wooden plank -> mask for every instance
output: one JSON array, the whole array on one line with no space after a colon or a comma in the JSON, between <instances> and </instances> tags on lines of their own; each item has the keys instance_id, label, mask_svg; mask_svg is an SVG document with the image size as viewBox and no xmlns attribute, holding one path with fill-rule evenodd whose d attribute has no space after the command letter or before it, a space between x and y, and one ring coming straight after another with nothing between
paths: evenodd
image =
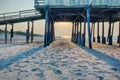
<instances>
[{"instance_id":1,"label":"wooden plank","mask_svg":"<svg viewBox=\"0 0 120 80\"><path fill-rule=\"evenodd\" d=\"M119 6L120 2L120 0L45 0L45 5L59 5L72 6L79 6L77 5L81 6L79 5L85 5L89 3L90 4L98 6L100 5L109 6ZM36 1L41 1L39 0L38 0Z\"/></svg>"}]
</instances>

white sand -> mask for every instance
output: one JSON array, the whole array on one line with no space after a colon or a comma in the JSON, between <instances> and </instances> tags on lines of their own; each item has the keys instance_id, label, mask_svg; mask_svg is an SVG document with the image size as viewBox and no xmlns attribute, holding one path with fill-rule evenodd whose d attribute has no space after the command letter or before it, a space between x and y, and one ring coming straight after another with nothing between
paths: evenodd
<instances>
[{"instance_id":1,"label":"white sand","mask_svg":"<svg viewBox=\"0 0 120 80\"><path fill-rule=\"evenodd\" d=\"M34 49L33 52L28 52L31 53L35 53L27 57L20 59L17 61L13 61L13 63L0 70L0 80L120 80L120 70L116 70L113 66L111 66L102 60L99 59L83 49L77 46L70 42L64 41L58 41L45 48L38 49ZM29 49L34 48L39 46L39 44L23 44L25 45L21 45L15 46L17 47L12 46L9 48L3 47L0 49L0 53L4 52L0 56L0 58L8 58L8 56L12 56L8 53L11 52L12 55L15 56L15 54L21 53L21 54ZM105 50L105 51L108 50L109 53L109 49L106 49ZM8 61L9 63L9 58ZM2 46L4 46L3 44ZM13 50L14 49L16 50ZM7 51L8 50L10 51ZM117 50L116 51L117 53ZM21 52L22 51L24 52Z\"/></svg>"},{"instance_id":2,"label":"white sand","mask_svg":"<svg viewBox=\"0 0 120 80\"><path fill-rule=\"evenodd\" d=\"M97 50L110 56L120 60L120 48L116 46L113 46L101 44L97 43L93 43L93 49Z\"/></svg>"}]
</instances>

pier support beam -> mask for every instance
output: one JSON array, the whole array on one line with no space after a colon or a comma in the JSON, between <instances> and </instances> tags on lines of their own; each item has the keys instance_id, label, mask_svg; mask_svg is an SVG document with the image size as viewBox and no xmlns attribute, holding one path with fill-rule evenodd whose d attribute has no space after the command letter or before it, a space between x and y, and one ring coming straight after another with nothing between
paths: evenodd
<instances>
[{"instance_id":1,"label":"pier support beam","mask_svg":"<svg viewBox=\"0 0 120 80\"><path fill-rule=\"evenodd\" d=\"M77 23L75 21L75 28L74 39L74 43L76 43L77 37Z\"/></svg>"},{"instance_id":2,"label":"pier support beam","mask_svg":"<svg viewBox=\"0 0 120 80\"><path fill-rule=\"evenodd\" d=\"M32 22L31 33L31 42L33 42L34 38L34 21L30 21Z\"/></svg>"},{"instance_id":3,"label":"pier support beam","mask_svg":"<svg viewBox=\"0 0 120 80\"><path fill-rule=\"evenodd\" d=\"M5 24L5 44L7 44L7 24Z\"/></svg>"},{"instance_id":4,"label":"pier support beam","mask_svg":"<svg viewBox=\"0 0 120 80\"><path fill-rule=\"evenodd\" d=\"M73 24L73 42L75 42L75 21Z\"/></svg>"},{"instance_id":5,"label":"pier support beam","mask_svg":"<svg viewBox=\"0 0 120 80\"><path fill-rule=\"evenodd\" d=\"M29 43L30 33L29 31L30 27L30 22L28 20L28 23L26 33L26 43L28 44Z\"/></svg>"},{"instance_id":6,"label":"pier support beam","mask_svg":"<svg viewBox=\"0 0 120 80\"><path fill-rule=\"evenodd\" d=\"M89 47L91 50L92 46L91 36L90 27L90 5L85 6L87 7L87 11L86 12L87 18L88 30L88 39Z\"/></svg>"},{"instance_id":7,"label":"pier support beam","mask_svg":"<svg viewBox=\"0 0 120 80\"><path fill-rule=\"evenodd\" d=\"M78 39L78 45L81 45L81 39L82 27L82 22L80 22L79 28Z\"/></svg>"},{"instance_id":8,"label":"pier support beam","mask_svg":"<svg viewBox=\"0 0 120 80\"><path fill-rule=\"evenodd\" d=\"M73 43L74 31L74 22L72 22L72 35L71 40Z\"/></svg>"},{"instance_id":9,"label":"pier support beam","mask_svg":"<svg viewBox=\"0 0 120 80\"><path fill-rule=\"evenodd\" d=\"M52 20L51 25L51 41L52 43L55 39L55 35L54 28L54 22Z\"/></svg>"},{"instance_id":10,"label":"pier support beam","mask_svg":"<svg viewBox=\"0 0 120 80\"><path fill-rule=\"evenodd\" d=\"M44 41L44 47L47 47L48 45L48 34L49 24L50 26L49 21L49 7L47 5L45 8L45 28Z\"/></svg>"},{"instance_id":11,"label":"pier support beam","mask_svg":"<svg viewBox=\"0 0 120 80\"><path fill-rule=\"evenodd\" d=\"M104 19L102 22L102 44L106 44L106 37L104 35Z\"/></svg>"},{"instance_id":12,"label":"pier support beam","mask_svg":"<svg viewBox=\"0 0 120 80\"><path fill-rule=\"evenodd\" d=\"M48 26L47 39L47 45L48 47L51 42L51 23L49 18Z\"/></svg>"},{"instance_id":13,"label":"pier support beam","mask_svg":"<svg viewBox=\"0 0 120 80\"><path fill-rule=\"evenodd\" d=\"M108 45L112 45L112 39L111 28L112 18L111 15L109 19L109 23L108 36Z\"/></svg>"},{"instance_id":14,"label":"pier support beam","mask_svg":"<svg viewBox=\"0 0 120 80\"><path fill-rule=\"evenodd\" d=\"M13 35L14 31L14 24L12 24L12 28L10 32L10 42L12 42L12 38L14 37L14 33Z\"/></svg>"},{"instance_id":15,"label":"pier support beam","mask_svg":"<svg viewBox=\"0 0 120 80\"><path fill-rule=\"evenodd\" d=\"M100 43L100 39L99 30L99 22L98 20L98 24L97 33L97 42Z\"/></svg>"},{"instance_id":16,"label":"pier support beam","mask_svg":"<svg viewBox=\"0 0 120 80\"><path fill-rule=\"evenodd\" d=\"M95 42L95 23L93 23L93 42Z\"/></svg>"},{"instance_id":17,"label":"pier support beam","mask_svg":"<svg viewBox=\"0 0 120 80\"><path fill-rule=\"evenodd\" d=\"M78 37L79 31L79 23L77 21L76 25L77 29L76 34L76 45L78 42L79 35Z\"/></svg>"},{"instance_id":18,"label":"pier support beam","mask_svg":"<svg viewBox=\"0 0 120 80\"><path fill-rule=\"evenodd\" d=\"M82 39L81 43L82 41L81 45L84 46L85 46L85 44L86 38L85 40L86 36L86 16L84 19L84 29L82 35Z\"/></svg>"},{"instance_id":19,"label":"pier support beam","mask_svg":"<svg viewBox=\"0 0 120 80\"><path fill-rule=\"evenodd\" d=\"M119 29L118 34L118 38L117 42L119 43L119 48L120 46L120 20L119 23Z\"/></svg>"}]
</instances>

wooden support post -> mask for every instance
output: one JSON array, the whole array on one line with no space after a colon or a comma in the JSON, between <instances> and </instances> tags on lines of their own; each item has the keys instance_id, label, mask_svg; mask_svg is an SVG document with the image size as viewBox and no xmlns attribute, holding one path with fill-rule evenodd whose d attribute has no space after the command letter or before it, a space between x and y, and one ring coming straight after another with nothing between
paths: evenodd
<instances>
[{"instance_id":1,"label":"wooden support post","mask_svg":"<svg viewBox=\"0 0 120 80\"><path fill-rule=\"evenodd\" d=\"M51 31L50 38L51 36L50 43L54 42L53 41L53 22L51 20Z\"/></svg>"},{"instance_id":2,"label":"wooden support post","mask_svg":"<svg viewBox=\"0 0 120 80\"><path fill-rule=\"evenodd\" d=\"M74 25L73 28L74 26L73 35L73 42L75 42L75 23L74 21Z\"/></svg>"},{"instance_id":3,"label":"wooden support post","mask_svg":"<svg viewBox=\"0 0 120 80\"><path fill-rule=\"evenodd\" d=\"M80 31L78 35L79 36L78 41L78 45L81 45L81 39L82 27L82 22L80 22L80 27L79 25L80 28L79 29Z\"/></svg>"},{"instance_id":4,"label":"wooden support post","mask_svg":"<svg viewBox=\"0 0 120 80\"><path fill-rule=\"evenodd\" d=\"M84 29L82 35L82 39L81 43L82 41L81 45L84 46L85 46L85 44L86 38L85 40L86 36L86 16L84 19Z\"/></svg>"},{"instance_id":5,"label":"wooden support post","mask_svg":"<svg viewBox=\"0 0 120 80\"><path fill-rule=\"evenodd\" d=\"M93 23L93 42L95 42L95 23Z\"/></svg>"},{"instance_id":6,"label":"wooden support post","mask_svg":"<svg viewBox=\"0 0 120 80\"><path fill-rule=\"evenodd\" d=\"M106 44L106 37L104 35L104 20L103 18L102 25L102 44Z\"/></svg>"},{"instance_id":7,"label":"wooden support post","mask_svg":"<svg viewBox=\"0 0 120 80\"><path fill-rule=\"evenodd\" d=\"M48 47L51 42L51 22L49 20L48 24L48 28L47 39L47 46L48 44Z\"/></svg>"},{"instance_id":8,"label":"wooden support post","mask_svg":"<svg viewBox=\"0 0 120 80\"><path fill-rule=\"evenodd\" d=\"M45 8L45 28L44 41L44 47L48 46L48 43L47 45L48 41L48 33L49 21L49 7L47 5Z\"/></svg>"},{"instance_id":9,"label":"wooden support post","mask_svg":"<svg viewBox=\"0 0 120 80\"><path fill-rule=\"evenodd\" d=\"M91 38L93 34L93 32L92 34L93 30L94 24L92 21L91 25L92 23L90 34L91 32Z\"/></svg>"},{"instance_id":10,"label":"wooden support post","mask_svg":"<svg viewBox=\"0 0 120 80\"><path fill-rule=\"evenodd\" d=\"M97 42L100 43L100 39L99 30L99 22L98 20L98 24L97 33Z\"/></svg>"},{"instance_id":11,"label":"wooden support post","mask_svg":"<svg viewBox=\"0 0 120 80\"><path fill-rule=\"evenodd\" d=\"M74 21L72 24L72 33L71 40L73 43L73 39L74 35L73 37L74 33Z\"/></svg>"},{"instance_id":12,"label":"wooden support post","mask_svg":"<svg viewBox=\"0 0 120 80\"><path fill-rule=\"evenodd\" d=\"M53 27L52 31L53 30L52 34L53 38L53 42L55 39L55 32L54 25L54 21L52 24L52 29Z\"/></svg>"},{"instance_id":13,"label":"wooden support post","mask_svg":"<svg viewBox=\"0 0 120 80\"><path fill-rule=\"evenodd\" d=\"M78 42L79 35L78 37L79 29L79 24L78 21L76 25L77 27L76 38L76 45Z\"/></svg>"},{"instance_id":14,"label":"wooden support post","mask_svg":"<svg viewBox=\"0 0 120 80\"><path fill-rule=\"evenodd\" d=\"M30 21L32 22L31 33L31 42L33 42L34 38L34 21Z\"/></svg>"},{"instance_id":15,"label":"wooden support post","mask_svg":"<svg viewBox=\"0 0 120 80\"><path fill-rule=\"evenodd\" d=\"M88 39L89 47L91 50L92 46L91 36L90 27L90 5L85 6L87 7L86 15L87 17L88 29Z\"/></svg>"},{"instance_id":16,"label":"wooden support post","mask_svg":"<svg viewBox=\"0 0 120 80\"><path fill-rule=\"evenodd\" d=\"M76 43L77 37L76 32L77 34L77 23L75 21L75 29L74 40L75 44Z\"/></svg>"},{"instance_id":17,"label":"wooden support post","mask_svg":"<svg viewBox=\"0 0 120 80\"><path fill-rule=\"evenodd\" d=\"M120 46L120 20L119 23L119 29L118 33L119 31L118 36L118 41L117 41L119 44L119 48Z\"/></svg>"},{"instance_id":18,"label":"wooden support post","mask_svg":"<svg viewBox=\"0 0 120 80\"><path fill-rule=\"evenodd\" d=\"M5 44L7 44L7 24L5 24Z\"/></svg>"},{"instance_id":19,"label":"wooden support post","mask_svg":"<svg viewBox=\"0 0 120 80\"><path fill-rule=\"evenodd\" d=\"M112 45L112 38L111 29L112 17L110 15L109 21L109 25L108 38L108 44L111 45Z\"/></svg>"},{"instance_id":20,"label":"wooden support post","mask_svg":"<svg viewBox=\"0 0 120 80\"><path fill-rule=\"evenodd\" d=\"M13 31L14 33L14 29L13 28L14 28L14 24L12 24L12 28L10 33L10 42L12 42L12 38L15 36L12 35L14 35Z\"/></svg>"},{"instance_id":21,"label":"wooden support post","mask_svg":"<svg viewBox=\"0 0 120 80\"><path fill-rule=\"evenodd\" d=\"M111 36L113 36L114 32L114 23L113 21L112 32Z\"/></svg>"},{"instance_id":22,"label":"wooden support post","mask_svg":"<svg viewBox=\"0 0 120 80\"><path fill-rule=\"evenodd\" d=\"M30 27L30 22L28 20L28 23L26 33L26 43L28 44L29 43L30 33L29 31Z\"/></svg>"}]
</instances>

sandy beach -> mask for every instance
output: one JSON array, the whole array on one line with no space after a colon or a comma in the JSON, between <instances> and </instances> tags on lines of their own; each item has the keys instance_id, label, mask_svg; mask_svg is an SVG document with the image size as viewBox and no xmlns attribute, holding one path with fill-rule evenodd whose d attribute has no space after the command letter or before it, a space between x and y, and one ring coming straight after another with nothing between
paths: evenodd
<instances>
[{"instance_id":1,"label":"sandy beach","mask_svg":"<svg viewBox=\"0 0 120 80\"><path fill-rule=\"evenodd\" d=\"M43 44L38 43L22 44L9 44L5 45L5 44L0 45L0 64L1 62L0 69L0 80L120 80L120 69L119 65L117 66L115 66L110 63L112 60L110 60L109 59L108 64L104 59L100 58L101 56L94 56L96 55L89 53L91 52L96 54L98 53L93 50L91 50L87 48L80 47L74 44L69 41L58 40L58 41L53 42L51 45L45 48L44 49ZM119 48L116 48L114 51L114 47L110 46L111 47L107 46L101 47L101 45L94 43L99 47L95 47L94 49L103 53L110 56L118 60L113 64L120 64L119 57ZM103 55L102 56L103 57L104 57Z\"/></svg>"}]
</instances>

